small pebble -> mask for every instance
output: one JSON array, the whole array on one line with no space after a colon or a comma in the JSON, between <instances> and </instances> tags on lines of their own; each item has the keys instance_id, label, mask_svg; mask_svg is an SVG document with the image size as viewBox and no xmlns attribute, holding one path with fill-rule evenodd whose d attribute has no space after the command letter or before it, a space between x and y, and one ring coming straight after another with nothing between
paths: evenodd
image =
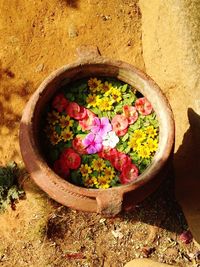
<instances>
[{"instance_id":1,"label":"small pebble","mask_svg":"<svg viewBox=\"0 0 200 267\"><path fill-rule=\"evenodd\" d=\"M75 25L70 25L68 29L68 34L69 38L74 38L78 36L78 31Z\"/></svg>"},{"instance_id":2,"label":"small pebble","mask_svg":"<svg viewBox=\"0 0 200 267\"><path fill-rule=\"evenodd\" d=\"M132 45L132 41L130 40L128 40L127 45L127 46L131 46Z\"/></svg>"},{"instance_id":3,"label":"small pebble","mask_svg":"<svg viewBox=\"0 0 200 267\"><path fill-rule=\"evenodd\" d=\"M192 240L193 238L192 234L189 230L184 232L179 236L179 237L181 241L185 244L189 244Z\"/></svg>"},{"instance_id":4,"label":"small pebble","mask_svg":"<svg viewBox=\"0 0 200 267\"><path fill-rule=\"evenodd\" d=\"M116 231L112 230L112 233L115 238L123 239L121 238L123 238L123 234L118 230L114 230Z\"/></svg>"},{"instance_id":5,"label":"small pebble","mask_svg":"<svg viewBox=\"0 0 200 267\"><path fill-rule=\"evenodd\" d=\"M35 72L39 72L43 71L44 67L44 64L39 64L36 68Z\"/></svg>"},{"instance_id":6,"label":"small pebble","mask_svg":"<svg viewBox=\"0 0 200 267\"><path fill-rule=\"evenodd\" d=\"M107 220L105 218L101 218L99 222L102 223L103 223Z\"/></svg>"}]
</instances>

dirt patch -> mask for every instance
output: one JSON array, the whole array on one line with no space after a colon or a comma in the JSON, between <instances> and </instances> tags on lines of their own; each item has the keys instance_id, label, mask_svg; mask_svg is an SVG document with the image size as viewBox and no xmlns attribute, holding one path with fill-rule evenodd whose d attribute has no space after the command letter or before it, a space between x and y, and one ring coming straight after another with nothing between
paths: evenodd
<instances>
[{"instance_id":1,"label":"dirt patch","mask_svg":"<svg viewBox=\"0 0 200 267\"><path fill-rule=\"evenodd\" d=\"M40 1L9 1L3 0L0 4L0 27L1 31L0 42L1 47L0 56L0 77L1 81L0 90L0 104L1 118L0 123L1 145L1 162L4 163L12 159L17 161L21 161L18 143L18 137L19 121L25 104L31 95L46 76L52 71L61 66L76 60L76 48L84 44L97 45L103 55L112 58L124 60L133 64L140 68L144 67L142 56L141 35L141 16L137 2L128 0L124 1L119 0L115 1L111 1L108 6L107 1L87 0L82 1L62 0L54 0L50 2L46 0Z\"/></svg>"},{"instance_id":2,"label":"dirt patch","mask_svg":"<svg viewBox=\"0 0 200 267\"><path fill-rule=\"evenodd\" d=\"M1 229L0 246L0 259L2 266L42 266L47 267L78 266L108 266L119 267L134 258L150 258L157 261L172 264L176 266L198 266L200 264L199 255L199 248L192 242L188 244L184 244L180 239L180 234L187 229L187 226L182 213L173 196L172 189L172 181L167 181L163 183L159 190L141 204L136 207L134 211L128 213L124 213L114 218L105 218L100 215L96 214L75 211L57 204L44 195L41 191L28 180L25 180L25 189L27 193L27 200L21 201L17 206L16 211L9 211L0 216Z\"/></svg>"}]
</instances>

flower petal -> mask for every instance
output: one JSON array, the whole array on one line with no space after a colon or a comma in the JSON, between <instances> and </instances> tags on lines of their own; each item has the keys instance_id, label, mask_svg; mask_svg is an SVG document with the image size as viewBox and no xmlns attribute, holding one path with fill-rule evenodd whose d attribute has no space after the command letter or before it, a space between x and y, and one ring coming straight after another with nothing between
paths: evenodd
<instances>
[{"instance_id":1,"label":"flower petal","mask_svg":"<svg viewBox=\"0 0 200 267\"><path fill-rule=\"evenodd\" d=\"M94 153L97 153L101 151L103 146L102 147L102 143L96 143L95 146L96 152Z\"/></svg>"},{"instance_id":2,"label":"flower petal","mask_svg":"<svg viewBox=\"0 0 200 267\"><path fill-rule=\"evenodd\" d=\"M95 135L93 133L89 133L82 141L83 145L86 147L90 145L94 140L95 139Z\"/></svg>"},{"instance_id":3,"label":"flower petal","mask_svg":"<svg viewBox=\"0 0 200 267\"><path fill-rule=\"evenodd\" d=\"M91 131L96 134L97 133L98 133L100 128L101 122L99 118L98 117L94 117L93 122L92 120L92 124Z\"/></svg>"},{"instance_id":4,"label":"flower petal","mask_svg":"<svg viewBox=\"0 0 200 267\"><path fill-rule=\"evenodd\" d=\"M95 143L102 143L102 137L101 136L97 134L94 139L95 141Z\"/></svg>"}]
</instances>

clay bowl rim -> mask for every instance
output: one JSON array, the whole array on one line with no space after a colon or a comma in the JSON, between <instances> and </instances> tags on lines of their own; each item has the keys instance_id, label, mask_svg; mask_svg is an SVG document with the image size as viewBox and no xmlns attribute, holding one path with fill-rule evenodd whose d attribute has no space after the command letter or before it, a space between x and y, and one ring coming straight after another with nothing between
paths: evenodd
<instances>
[{"instance_id":1,"label":"clay bowl rim","mask_svg":"<svg viewBox=\"0 0 200 267\"><path fill-rule=\"evenodd\" d=\"M99 192L107 192L115 190L123 194L133 190L145 184L156 176L165 164L169 157L172 151L174 142L174 133L175 129L173 115L168 101L158 86L148 75L129 64L122 61L111 60L103 57L97 57L99 58L87 59L81 59L74 63L65 65L51 73L41 84L31 97L26 106L23 113L21 123L29 125L27 130L20 126L20 145L21 151L25 164L33 179L40 187L40 183L33 171L31 164L35 164L40 171L44 172L44 177L52 177L56 179L56 182L62 182L62 186L66 187L66 189L78 194L82 194L89 197L96 197ZM134 76L134 75L146 86L156 95L156 99L160 101L162 105L162 115L164 111L165 119L165 123L160 117L160 111L158 112L158 107L151 101L151 97L136 87L136 89L149 99L152 104L159 121L159 138L161 133L165 132L166 140L162 140L162 145L159 139L159 147L151 163L142 174L138 175L138 179L128 184L106 189L89 189L75 185L65 180L56 174L49 166L37 146L36 136L33 132L33 122L36 108L41 97L51 82L60 77L71 70L75 70L80 68L84 73L84 68L92 69L95 66L116 68L118 71L117 76L111 76L127 83L127 79L126 74L124 77L124 71ZM26 151L24 151L23 144L25 134L28 139L28 143L26 147ZM102 77L103 75L98 75L86 75L81 78L96 76ZM30 162L27 157L30 157L31 152L31 157L35 162ZM165 152L163 155L160 151L160 149ZM55 92L59 90L58 87ZM107 77L111 77L108 74ZM132 85L129 81L128 83Z\"/></svg>"}]
</instances>

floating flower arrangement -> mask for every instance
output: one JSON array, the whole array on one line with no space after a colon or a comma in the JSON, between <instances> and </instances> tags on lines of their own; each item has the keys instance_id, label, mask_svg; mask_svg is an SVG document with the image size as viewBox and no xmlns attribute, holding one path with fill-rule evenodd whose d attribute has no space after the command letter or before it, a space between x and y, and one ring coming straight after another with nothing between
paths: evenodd
<instances>
[{"instance_id":1,"label":"floating flower arrangement","mask_svg":"<svg viewBox=\"0 0 200 267\"><path fill-rule=\"evenodd\" d=\"M137 179L140 174L146 169L151 162L158 148L158 139L159 135L158 120L150 102L136 90L129 85L118 80L109 78L90 78L77 81L62 88L54 97L48 107L44 130L46 153L49 163L57 174L63 178L76 185L88 188L104 189L129 183Z\"/></svg>"}]
</instances>

